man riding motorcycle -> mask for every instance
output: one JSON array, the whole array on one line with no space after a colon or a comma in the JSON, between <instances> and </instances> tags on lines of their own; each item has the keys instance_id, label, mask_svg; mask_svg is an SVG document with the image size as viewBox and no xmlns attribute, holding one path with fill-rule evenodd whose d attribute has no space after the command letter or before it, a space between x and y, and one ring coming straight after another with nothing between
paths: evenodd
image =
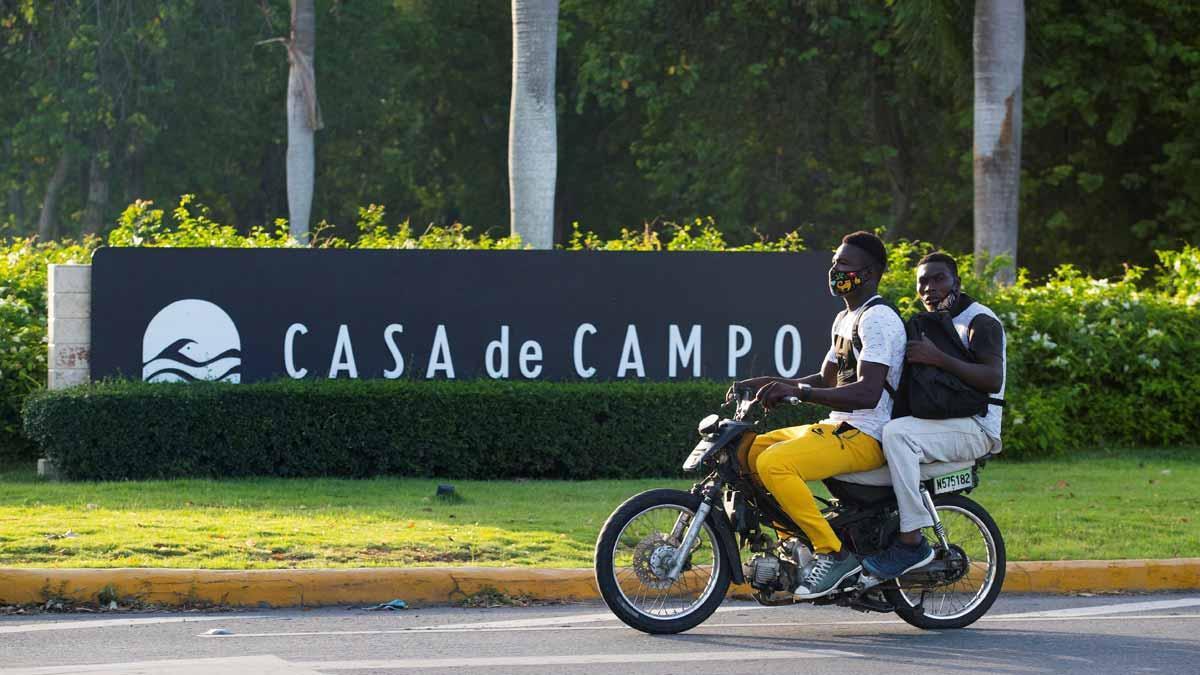
<instances>
[{"instance_id":1,"label":"man riding motorcycle","mask_svg":"<svg viewBox=\"0 0 1200 675\"><path fill-rule=\"evenodd\" d=\"M866 471L885 464L881 442L884 425L891 419L894 391L899 385L905 350L905 327L898 313L876 293L887 261L884 243L873 234L861 231L846 235L835 252L828 276L830 293L843 299L847 307L835 320L831 330L832 343L820 373L796 379L762 377L736 382L735 387L757 389L757 399L768 409L789 397L830 407L835 411L820 423L776 430L757 436L749 452L751 476L772 493L782 509L798 524L813 544L815 559L794 592L798 599L818 598L835 591L841 582L860 572L862 566L855 556L845 549L817 506L806 482L846 473Z\"/></svg>"}]
</instances>

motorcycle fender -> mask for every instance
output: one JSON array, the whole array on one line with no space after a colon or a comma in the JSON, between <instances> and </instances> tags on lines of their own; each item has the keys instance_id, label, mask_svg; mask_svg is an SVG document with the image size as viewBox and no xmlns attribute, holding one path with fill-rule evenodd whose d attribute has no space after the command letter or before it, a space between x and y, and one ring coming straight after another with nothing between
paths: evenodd
<instances>
[{"instance_id":1,"label":"motorcycle fender","mask_svg":"<svg viewBox=\"0 0 1200 675\"><path fill-rule=\"evenodd\" d=\"M716 533L724 555L730 562L731 579L733 583L740 584L745 583L737 540L729 520L723 509L714 509L709 512L708 519Z\"/></svg>"}]
</instances>

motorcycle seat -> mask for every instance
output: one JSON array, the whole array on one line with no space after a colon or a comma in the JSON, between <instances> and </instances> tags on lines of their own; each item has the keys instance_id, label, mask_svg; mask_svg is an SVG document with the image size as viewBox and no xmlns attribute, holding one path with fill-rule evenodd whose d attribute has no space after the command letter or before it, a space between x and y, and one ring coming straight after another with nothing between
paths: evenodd
<instances>
[{"instance_id":1,"label":"motorcycle seat","mask_svg":"<svg viewBox=\"0 0 1200 675\"><path fill-rule=\"evenodd\" d=\"M860 485L877 486L892 486L889 469L886 465L868 471L849 473L838 475L832 478L841 481ZM975 460L959 462L937 462L920 464L920 480L924 482L943 475L971 467L977 464Z\"/></svg>"}]
</instances>

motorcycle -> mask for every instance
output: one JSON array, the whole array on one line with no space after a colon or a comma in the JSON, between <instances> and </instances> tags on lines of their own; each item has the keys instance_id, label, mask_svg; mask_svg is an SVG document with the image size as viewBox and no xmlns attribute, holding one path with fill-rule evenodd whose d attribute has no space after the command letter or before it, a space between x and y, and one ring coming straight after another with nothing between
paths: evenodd
<instances>
[{"instance_id":1,"label":"motorcycle","mask_svg":"<svg viewBox=\"0 0 1200 675\"><path fill-rule=\"evenodd\" d=\"M752 597L763 605L786 605L798 602L847 607L866 612L893 612L911 625L924 629L952 629L967 627L987 612L1001 591L1006 569L1005 544L996 522L981 505L965 496L979 485L979 472L986 461L922 464L921 494L935 524L923 533L935 551L935 560L894 580L880 581L863 574L846 579L833 593L811 600L797 600L792 593L813 559L812 544L766 489L751 479L747 456L766 411L754 416L751 410L760 409L751 391L735 391L728 402L735 407L732 417L707 416L697 425L701 438L682 466L686 472L704 471L706 475L689 490L653 489L629 498L614 511L600 530L595 551L595 578L605 603L620 620L638 630L653 634L673 634L692 629L707 619L724 600L731 583L749 585ZM823 481L831 497L822 500L825 517L846 548L862 558L887 548L899 533L899 512L885 467L869 472L839 476ZM742 563L742 550L750 557Z\"/></svg>"}]
</instances>

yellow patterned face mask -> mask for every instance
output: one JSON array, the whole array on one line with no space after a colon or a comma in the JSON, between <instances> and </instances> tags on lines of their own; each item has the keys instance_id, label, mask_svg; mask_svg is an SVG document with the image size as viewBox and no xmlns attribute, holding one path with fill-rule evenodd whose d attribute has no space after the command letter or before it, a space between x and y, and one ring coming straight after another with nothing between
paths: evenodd
<instances>
[{"instance_id":1,"label":"yellow patterned face mask","mask_svg":"<svg viewBox=\"0 0 1200 675\"><path fill-rule=\"evenodd\" d=\"M863 280L861 274L863 270L853 271L843 271L834 269L830 269L829 274L829 285L830 291L833 296L842 296L851 292L862 284Z\"/></svg>"}]
</instances>

